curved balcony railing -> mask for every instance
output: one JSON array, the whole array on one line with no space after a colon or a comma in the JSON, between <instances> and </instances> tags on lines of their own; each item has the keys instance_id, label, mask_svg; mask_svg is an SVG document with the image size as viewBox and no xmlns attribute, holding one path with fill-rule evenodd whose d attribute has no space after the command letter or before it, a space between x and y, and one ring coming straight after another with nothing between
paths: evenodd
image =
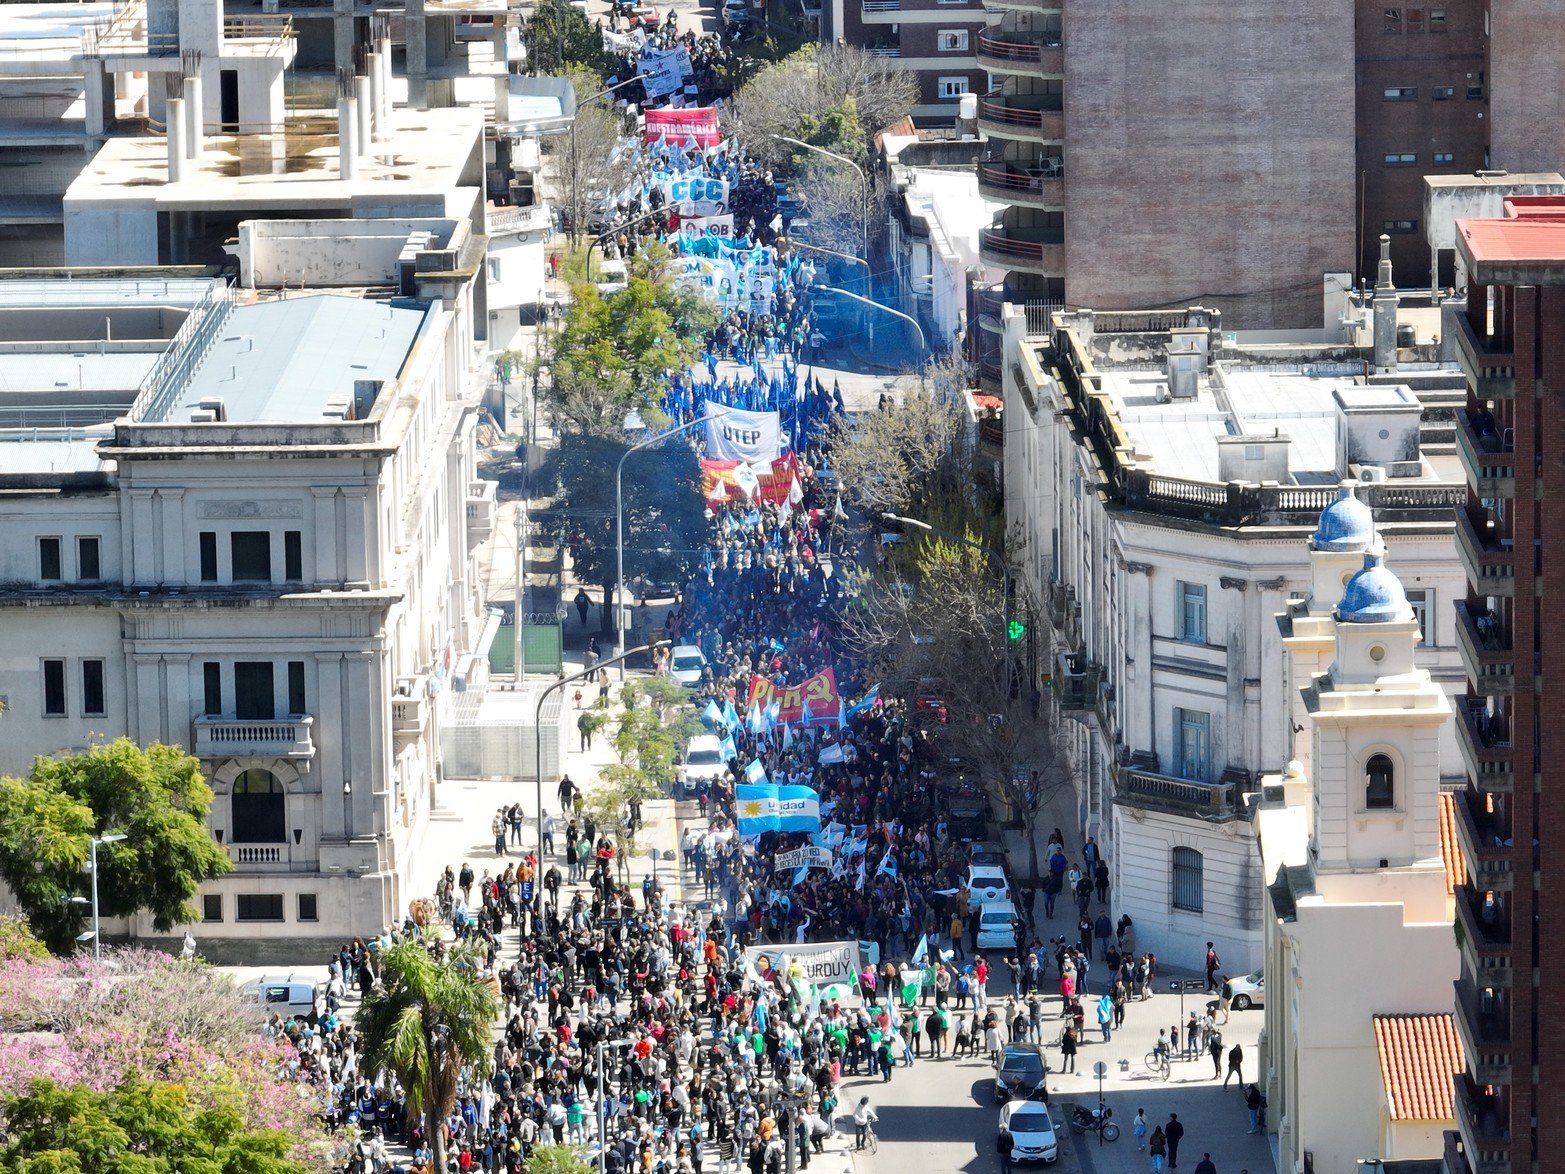
<instances>
[{"instance_id":1,"label":"curved balcony railing","mask_svg":"<svg viewBox=\"0 0 1565 1174\"><path fill-rule=\"evenodd\" d=\"M1042 139L1063 139L1064 131L1062 94L1014 95L994 91L980 98L978 112L979 122L1002 137L1015 137L1015 132L1020 132L1027 137L1035 136Z\"/></svg>"},{"instance_id":2,"label":"curved balcony railing","mask_svg":"<svg viewBox=\"0 0 1565 1174\"><path fill-rule=\"evenodd\" d=\"M1001 202L1020 203L1055 206L1063 203L1063 161L1056 157L1044 160L1044 165L1031 167L1003 160L978 160L977 175L980 193Z\"/></svg>"},{"instance_id":3,"label":"curved balcony railing","mask_svg":"<svg viewBox=\"0 0 1565 1174\"><path fill-rule=\"evenodd\" d=\"M1036 272L1062 273L1064 265L1063 228L1039 226L1035 227L1001 227L981 230L979 243L981 256L988 263Z\"/></svg>"},{"instance_id":4,"label":"curved balcony railing","mask_svg":"<svg viewBox=\"0 0 1565 1174\"><path fill-rule=\"evenodd\" d=\"M1063 73L1063 55L1061 37L1057 30L1039 31L1023 31L1009 32L980 32L977 37L975 54L981 63L994 72Z\"/></svg>"},{"instance_id":5,"label":"curved balcony railing","mask_svg":"<svg viewBox=\"0 0 1565 1174\"><path fill-rule=\"evenodd\" d=\"M1026 63L1035 63L1040 60L1042 47L1036 38L1022 35L996 36L981 32L977 39L978 54L999 60Z\"/></svg>"}]
</instances>

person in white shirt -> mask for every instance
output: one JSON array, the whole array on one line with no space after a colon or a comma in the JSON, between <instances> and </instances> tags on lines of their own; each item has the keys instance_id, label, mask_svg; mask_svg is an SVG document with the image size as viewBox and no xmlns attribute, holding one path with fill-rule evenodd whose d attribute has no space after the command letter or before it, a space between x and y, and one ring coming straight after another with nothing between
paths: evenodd
<instances>
[{"instance_id":1,"label":"person in white shirt","mask_svg":"<svg viewBox=\"0 0 1565 1174\"><path fill-rule=\"evenodd\" d=\"M872 1124L878 1121L878 1115L870 1104L869 1097L865 1096L861 1098L853 1113L853 1118L856 1129L856 1149L860 1150L864 1148L866 1137Z\"/></svg>"}]
</instances>

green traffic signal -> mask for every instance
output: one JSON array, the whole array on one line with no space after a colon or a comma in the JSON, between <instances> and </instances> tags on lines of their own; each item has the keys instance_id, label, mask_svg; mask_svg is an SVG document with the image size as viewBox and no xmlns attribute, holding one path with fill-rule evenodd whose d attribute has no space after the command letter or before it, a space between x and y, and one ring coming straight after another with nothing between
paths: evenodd
<instances>
[{"instance_id":1,"label":"green traffic signal","mask_svg":"<svg viewBox=\"0 0 1565 1174\"><path fill-rule=\"evenodd\" d=\"M1022 620L1013 618L1008 623L1007 630L1008 638L1013 641L1019 640L1023 638L1026 632L1026 625Z\"/></svg>"}]
</instances>

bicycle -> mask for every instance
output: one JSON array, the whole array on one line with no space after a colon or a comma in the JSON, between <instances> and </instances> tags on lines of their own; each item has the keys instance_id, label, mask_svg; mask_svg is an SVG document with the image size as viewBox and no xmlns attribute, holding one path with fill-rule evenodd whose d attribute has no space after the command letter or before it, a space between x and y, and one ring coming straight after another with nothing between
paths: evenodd
<instances>
[{"instance_id":1,"label":"bicycle","mask_svg":"<svg viewBox=\"0 0 1565 1174\"><path fill-rule=\"evenodd\" d=\"M1149 1071L1166 1082L1170 1078L1171 1064L1167 1052L1154 1049L1145 1056L1145 1064Z\"/></svg>"},{"instance_id":2,"label":"bicycle","mask_svg":"<svg viewBox=\"0 0 1565 1174\"><path fill-rule=\"evenodd\" d=\"M872 1154L878 1153L878 1138L872 1124L866 1127L864 1139L864 1148Z\"/></svg>"}]
</instances>

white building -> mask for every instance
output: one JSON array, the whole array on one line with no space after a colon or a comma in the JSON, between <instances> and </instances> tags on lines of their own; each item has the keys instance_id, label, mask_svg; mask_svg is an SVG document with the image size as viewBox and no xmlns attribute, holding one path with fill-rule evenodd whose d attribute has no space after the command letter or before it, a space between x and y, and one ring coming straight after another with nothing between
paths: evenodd
<instances>
[{"instance_id":1,"label":"white building","mask_svg":"<svg viewBox=\"0 0 1565 1174\"><path fill-rule=\"evenodd\" d=\"M1346 498L1325 510L1309 554L1314 579L1309 594L1277 619L1287 646L1288 688L1298 699L1312 770L1293 760L1283 774L1265 776L1254 820L1267 890L1264 903L1266 996L1260 1063L1282 1171L1353 1170L1358 1159L1439 1159L1444 1130L1452 1128L1452 1080L1465 1063L1450 1009L1459 953L1451 929L1457 859L1449 797L1440 794L1440 738L1453 712L1444 691L1417 662L1421 625L1400 581L1384 562L1368 508Z\"/></svg>"},{"instance_id":2,"label":"white building","mask_svg":"<svg viewBox=\"0 0 1565 1174\"><path fill-rule=\"evenodd\" d=\"M0 770L25 773L32 758L119 736L181 744L197 755L216 794L210 825L236 870L203 888L200 936L209 955L248 956L346 937L402 919L412 890L410 852L439 797L439 713L481 632L472 549L492 528L493 485L475 481L474 451L483 241L463 220L390 226L366 248L375 255L339 270L342 283L397 289L400 297L356 292L277 293L143 271L120 278L0 282L0 333L19 344L0 359L0 682L5 708ZM288 269L336 235L373 234L370 222L245 225L247 276ZM150 923L127 927L145 940Z\"/></svg>"},{"instance_id":3,"label":"white building","mask_svg":"<svg viewBox=\"0 0 1565 1174\"><path fill-rule=\"evenodd\" d=\"M1448 603L1465 589L1453 552L1451 508L1466 493L1454 454L1420 442L1423 401L1451 379L1434 363L1370 378L1353 347L1235 343L1207 311L1056 315L1053 336L1031 336L1022 307L1005 307L1005 464L1007 519L1032 607L1049 617L1055 648L1036 657L1035 680L1055 697L1077 778L1075 837L1096 836L1111 866L1114 912L1133 917L1139 946L1178 966L1197 967L1212 940L1227 971L1240 973L1261 962L1260 868L1245 800L1262 774L1279 771L1293 757L1282 671L1282 641L1270 619L1311 582L1301 543L1346 478L1380 511L1383 534L1405 576L1424 634L1416 659L1451 691L1463 677Z\"/></svg>"}]
</instances>

